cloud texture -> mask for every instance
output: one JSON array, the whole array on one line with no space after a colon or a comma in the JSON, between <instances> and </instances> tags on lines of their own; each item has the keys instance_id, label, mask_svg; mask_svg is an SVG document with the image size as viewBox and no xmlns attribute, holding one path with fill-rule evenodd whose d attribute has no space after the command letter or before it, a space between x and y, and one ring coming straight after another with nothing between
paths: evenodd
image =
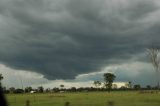
<instances>
[{"instance_id":1,"label":"cloud texture","mask_svg":"<svg viewBox=\"0 0 160 106\"><path fill-rule=\"evenodd\" d=\"M143 54L146 48L152 45L152 44L159 45L160 21L159 22L160 10L160 2L157 0L90 0L13 0L0 0L0 62L11 68L31 71L43 74L45 78L53 80L58 79L74 79L78 75L98 71L103 68L112 64L119 64L132 61L139 61L143 62L146 61Z\"/></svg>"}]
</instances>

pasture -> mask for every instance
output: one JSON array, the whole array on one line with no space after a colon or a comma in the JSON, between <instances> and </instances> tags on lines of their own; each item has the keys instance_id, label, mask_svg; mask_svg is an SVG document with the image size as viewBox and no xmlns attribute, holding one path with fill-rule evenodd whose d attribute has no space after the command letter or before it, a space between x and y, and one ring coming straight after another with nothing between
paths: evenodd
<instances>
[{"instance_id":1,"label":"pasture","mask_svg":"<svg viewBox=\"0 0 160 106\"><path fill-rule=\"evenodd\" d=\"M11 106L26 106L26 100L29 100L30 102L30 106L65 106L65 103L68 102L70 103L70 106L108 106L107 103L111 101L115 102L114 103L114 106L160 106L160 94L152 93L154 94L148 93L144 93L144 94L134 91L115 91L110 93L106 92L89 92L77 93L79 92L73 93L54 93L30 94L7 94L6 97L8 101L8 105Z\"/></svg>"}]
</instances>

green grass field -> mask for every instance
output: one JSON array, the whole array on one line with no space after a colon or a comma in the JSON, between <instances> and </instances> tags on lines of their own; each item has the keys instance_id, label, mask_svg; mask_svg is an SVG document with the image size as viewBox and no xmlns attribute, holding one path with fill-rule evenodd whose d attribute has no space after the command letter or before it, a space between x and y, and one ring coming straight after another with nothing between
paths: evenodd
<instances>
[{"instance_id":1,"label":"green grass field","mask_svg":"<svg viewBox=\"0 0 160 106\"><path fill-rule=\"evenodd\" d=\"M128 91L124 92L113 92L109 93L105 92L99 92L73 93L55 93L45 94L47 93L41 94L10 94L6 95L6 97L8 101L8 105L11 106L26 106L25 102L28 100L30 101L30 106L64 106L65 102L70 102L70 106L107 106L107 102L110 101L114 101L114 106L160 106L160 94L152 94L148 93L144 94L140 94L139 92L131 92Z\"/></svg>"}]
</instances>

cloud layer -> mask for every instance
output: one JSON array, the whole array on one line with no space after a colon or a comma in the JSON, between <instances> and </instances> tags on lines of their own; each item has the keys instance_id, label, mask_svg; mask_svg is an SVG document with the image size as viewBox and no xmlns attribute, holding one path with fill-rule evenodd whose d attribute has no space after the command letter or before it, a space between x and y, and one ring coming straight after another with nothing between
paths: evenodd
<instances>
[{"instance_id":1,"label":"cloud layer","mask_svg":"<svg viewBox=\"0 0 160 106\"><path fill-rule=\"evenodd\" d=\"M118 64L133 61L145 61L143 54L146 48L153 44L158 45L159 43L159 31L160 22L158 17L160 16L160 4L158 0L97 0L46 0L48 1L40 0L0 0L0 62L11 68L32 71L42 74L45 78L53 80L58 79L74 79L78 75L98 71L107 66L114 64Z\"/></svg>"},{"instance_id":2,"label":"cloud layer","mask_svg":"<svg viewBox=\"0 0 160 106\"><path fill-rule=\"evenodd\" d=\"M76 76L76 78L72 80L48 80L45 78L43 78L43 76L44 75L33 72L29 72L24 70L15 70L0 64L0 73L2 73L4 77L3 81L2 79L3 86L7 87L8 88L13 87L20 88L24 88L28 86L32 86L33 88L37 88L38 86L42 86L45 88L49 88L60 87L61 84L65 85L66 88L75 87L89 87L94 86L93 83L96 80L98 80L102 82L103 83L104 81L103 74L109 72L113 73L116 75L116 79L115 82L126 82L131 81L133 85L136 84L141 84L141 86L145 87L146 85L150 85L154 86L156 85L156 81L155 74L153 69L149 63L135 62L131 62L133 63L126 63L119 65L114 65L108 66L104 68L98 72L92 72L87 74L83 74Z\"/></svg>"}]
</instances>

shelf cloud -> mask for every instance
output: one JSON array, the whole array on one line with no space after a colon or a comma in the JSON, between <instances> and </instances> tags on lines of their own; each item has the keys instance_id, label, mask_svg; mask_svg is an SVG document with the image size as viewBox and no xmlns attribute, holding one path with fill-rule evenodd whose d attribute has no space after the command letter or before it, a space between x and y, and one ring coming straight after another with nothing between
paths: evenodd
<instances>
[{"instance_id":1,"label":"shelf cloud","mask_svg":"<svg viewBox=\"0 0 160 106\"><path fill-rule=\"evenodd\" d=\"M145 55L145 50L152 45L159 45L160 41L159 31L160 23L159 19L160 13L160 4L159 0L88 0L26 0L1 0L0 3L0 62L8 67L19 70L24 70L42 74L45 78L50 80L63 79L73 79L80 74L85 74L95 72L97 72L103 68L112 64L122 64L134 61L147 62ZM120 74L121 70L119 70Z\"/></svg>"}]
</instances>

